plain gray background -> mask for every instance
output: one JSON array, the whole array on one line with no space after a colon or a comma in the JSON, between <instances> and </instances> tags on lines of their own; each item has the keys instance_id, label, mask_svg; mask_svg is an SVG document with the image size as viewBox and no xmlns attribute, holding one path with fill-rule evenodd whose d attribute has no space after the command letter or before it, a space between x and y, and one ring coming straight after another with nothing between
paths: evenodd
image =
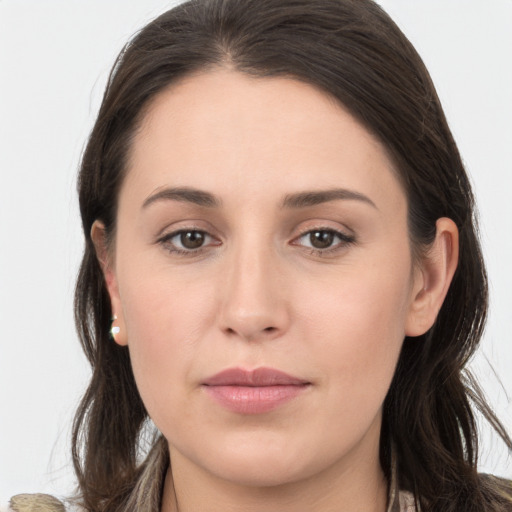
<instances>
[{"instance_id":1,"label":"plain gray background","mask_svg":"<svg viewBox=\"0 0 512 512\"><path fill-rule=\"evenodd\" d=\"M72 414L88 379L88 368L78 344L72 321L72 295L82 244L75 189L75 176L79 158L96 113L111 64L126 40L149 20L173 5L173 1L149 0L0 0L0 415L0 502L19 492L47 492L62 495L72 491L73 474L68 453ZM472 364L495 408L509 429L512 425L512 404L505 391L512 393L512 205L512 0L384 0L380 1L416 46L431 72L475 188L481 215L482 236L491 281L491 314L482 349ZM512 478L512 463L503 446L484 426L481 469ZM490 365L502 379L502 388Z\"/></svg>"}]
</instances>

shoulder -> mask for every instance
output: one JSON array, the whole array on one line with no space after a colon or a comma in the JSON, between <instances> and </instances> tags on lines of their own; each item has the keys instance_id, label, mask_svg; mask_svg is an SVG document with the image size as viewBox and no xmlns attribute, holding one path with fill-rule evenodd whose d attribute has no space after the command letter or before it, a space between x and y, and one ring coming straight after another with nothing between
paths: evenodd
<instances>
[{"instance_id":1,"label":"shoulder","mask_svg":"<svg viewBox=\"0 0 512 512\"><path fill-rule=\"evenodd\" d=\"M19 494L11 498L7 506L0 505L0 512L65 512L66 510L63 503L54 497L46 494Z\"/></svg>"}]
</instances>

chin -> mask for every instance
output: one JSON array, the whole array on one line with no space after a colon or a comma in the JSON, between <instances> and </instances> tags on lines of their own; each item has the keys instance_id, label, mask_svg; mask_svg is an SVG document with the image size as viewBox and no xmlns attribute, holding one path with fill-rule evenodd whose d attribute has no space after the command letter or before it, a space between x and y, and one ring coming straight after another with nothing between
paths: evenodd
<instances>
[{"instance_id":1,"label":"chin","mask_svg":"<svg viewBox=\"0 0 512 512\"><path fill-rule=\"evenodd\" d=\"M237 464L229 467L223 465L215 464L214 469L216 476L239 486L259 488L277 487L293 483L302 480L308 476L304 468L290 468L284 466L277 461L270 463L262 463L256 460L244 460Z\"/></svg>"},{"instance_id":2,"label":"chin","mask_svg":"<svg viewBox=\"0 0 512 512\"><path fill-rule=\"evenodd\" d=\"M303 448L283 444L279 446L272 446L272 442L262 441L257 443L252 443L248 446L236 446L234 442L230 447L225 447L207 462L210 472L221 478L234 484L250 487L275 487L293 483L310 477L321 469L323 460L319 460L310 453L309 457Z\"/></svg>"}]
</instances>

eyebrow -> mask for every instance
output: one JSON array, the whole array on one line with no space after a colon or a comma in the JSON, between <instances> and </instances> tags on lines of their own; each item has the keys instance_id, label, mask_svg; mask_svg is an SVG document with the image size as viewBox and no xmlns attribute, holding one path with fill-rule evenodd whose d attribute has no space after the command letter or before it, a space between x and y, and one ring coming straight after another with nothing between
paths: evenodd
<instances>
[{"instance_id":1,"label":"eyebrow","mask_svg":"<svg viewBox=\"0 0 512 512\"><path fill-rule=\"evenodd\" d=\"M200 206L210 208L215 208L221 206L221 201L212 194L198 189L187 187L176 187L172 188L166 188L150 195L144 202L142 206L143 209L158 201L167 200L171 200L191 203Z\"/></svg>"},{"instance_id":2,"label":"eyebrow","mask_svg":"<svg viewBox=\"0 0 512 512\"><path fill-rule=\"evenodd\" d=\"M337 189L332 189L316 191L308 191L286 195L281 207L294 209L310 207L324 203L337 200L354 200L363 202L371 206L376 209L378 209L374 202L367 196L358 192L342 188L335 188Z\"/></svg>"},{"instance_id":3,"label":"eyebrow","mask_svg":"<svg viewBox=\"0 0 512 512\"><path fill-rule=\"evenodd\" d=\"M354 200L363 202L377 209L378 209L374 202L368 197L358 192L342 188L315 191L307 191L286 195L282 202L281 208L297 209L310 207L337 200ZM144 202L142 206L143 209L158 201L166 201L170 200L191 203L202 207L211 208L217 208L221 206L222 201L214 195L208 192L189 187L175 187L171 188L164 188L150 195Z\"/></svg>"}]
</instances>

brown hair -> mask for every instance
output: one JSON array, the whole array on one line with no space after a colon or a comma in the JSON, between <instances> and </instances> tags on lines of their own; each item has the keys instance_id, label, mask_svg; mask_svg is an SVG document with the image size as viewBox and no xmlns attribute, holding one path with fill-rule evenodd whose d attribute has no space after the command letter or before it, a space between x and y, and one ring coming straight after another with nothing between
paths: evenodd
<instances>
[{"instance_id":1,"label":"brown hair","mask_svg":"<svg viewBox=\"0 0 512 512\"><path fill-rule=\"evenodd\" d=\"M435 325L426 334L412 341L406 338L384 406L380 457L385 472L390 466L390 447L395 446L400 487L412 491L424 512L511 510L512 492L505 482L477 475L477 430L472 405L479 409L512 451L512 441L490 408L466 367L480 340L487 312L487 280L479 242L471 187L428 72L410 42L377 4L370 0L191 0L169 11L150 23L125 47L114 65L96 122L82 159L78 188L86 245L76 288L75 315L79 335L93 370L91 382L78 410L73 431L73 457L83 503L89 511L129 510L128 501L141 472L140 458L145 453L140 444L148 416L136 388L127 349L109 341L110 302L89 232L95 219L101 219L111 242L115 237L117 197L124 176L127 153L135 130L151 99L171 83L192 72L216 66L228 66L240 72L260 77L289 76L316 86L342 103L363 125L383 142L393 159L408 197L410 234L414 249L420 252L432 242L437 218L448 217L456 222L460 233L460 263Z\"/></svg>"}]
</instances>

